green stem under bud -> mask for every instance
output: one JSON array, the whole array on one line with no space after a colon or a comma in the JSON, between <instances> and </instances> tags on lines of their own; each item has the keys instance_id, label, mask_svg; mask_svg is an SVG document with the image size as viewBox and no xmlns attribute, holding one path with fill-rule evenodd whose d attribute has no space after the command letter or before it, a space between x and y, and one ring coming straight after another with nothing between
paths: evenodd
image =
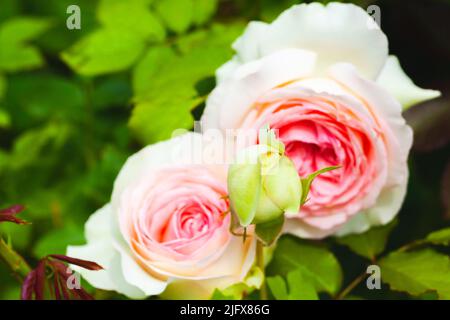
<instances>
[{"instance_id":1,"label":"green stem under bud","mask_svg":"<svg viewBox=\"0 0 450 320\"><path fill-rule=\"evenodd\" d=\"M256 261L257 265L263 273L264 275L263 281L261 285L260 292L260 299L262 300L266 300L268 299L268 295L266 283L265 267L264 258L264 247L263 243L259 240L258 239L256 246Z\"/></svg>"}]
</instances>

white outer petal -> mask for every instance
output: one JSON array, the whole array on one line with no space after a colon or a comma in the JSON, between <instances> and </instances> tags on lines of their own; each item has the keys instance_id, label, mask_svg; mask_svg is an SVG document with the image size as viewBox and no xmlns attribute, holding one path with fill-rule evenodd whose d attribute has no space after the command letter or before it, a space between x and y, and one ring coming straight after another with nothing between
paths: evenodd
<instances>
[{"instance_id":1,"label":"white outer petal","mask_svg":"<svg viewBox=\"0 0 450 320\"><path fill-rule=\"evenodd\" d=\"M416 104L439 97L441 94L438 90L423 89L415 85L412 80L408 77L402 69L398 59L396 56L389 56L389 57L378 78L377 83L393 95L402 105L404 110Z\"/></svg>"},{"instance_id":2,"label":"white outer petal","mask_svg":"<svg viewBox=\"0 0 450 320\"><path fill-rule=\"evenodd\" d=\"M85 228L85 233L87 240L87 244L82 246L69 246L67 249L67 255L71 257L92 261L96 262L102 266L103 270L95 271L91 271L72 264L71 268L82 275L90 284L97 288L105 290L113 290L133 298L143 298L144 296L140 290L123 281L122 271L118 260L119 256L117 251L113 248L113 241L110 230L111 222L111 206L108 204L93 213L86 223Z\"/></svg>"},{"instance_id":3,"label":"white outer petal","mask_svg":"<svg viewBox=\"0 0 450 320\"><path fill-rule=\"evenodd\" d=\"M238 60L236 56L230 60L217 69L215 75L216 73L216 81L218 84L225 81L230 78L233 73L236 69L236 68L240 66L240 62Z\"/></svg>"},{"instance_id":4,"label":"white outer petal","mask_svg":"<svg viewBox=\"0 0 450 320\"><path fill-rule=\"evenodd\" d=\"M71 268L75 271L79 272L90 284L97 288L105 290L115 290L117 289L111 274L111 261L115 253L112 243L110 234L107 227L110 226L110 205L108 204L91 215L85 225L85 233L88 244L81 246L69 246L67 249L67 255L71 257L92 261L96 262L104 268L103 270L95 271L91 271L71 264Z\"/></svg>"},{"instance_id":5,"label":"white outer petal","mask_svg":"<svg viewBox=\"0 0 450 320\"><path fill-rule=\"evenodd\" d=\"M356 215L339 229L334 233L338 236L343 236L354 233L362 233L374 226L384 225L392 221L402 206L404 198L406 194L407 187L406 183L392 188L388 188L382 191L382 192L378 198L376 206L366 210Z\"/></svg>"},{"instance_id":6,"label":"white outer petal","mask_svg":"<svg viewBox=\"0 0 450 320\"><path fill-rule=\"evenodd\" d=\"M232 76L225 81L219 84L213 91L208 98L204 113L201 119L204 129L219 129L223 130L228 129L239 128L240 122L256 100L260 96L271 89L287 82L310 76L313 72L315 65L315 54L308 51L297 49L287 49L275 53L258 60L253 61L242 65L236 69Z\"/></svg>"},{"instance_id":7,"label":"white outer petal","mask_svg":"<svg viewBox=\"0 0 450 320\"><path fill-rule=\"evenodd\" d=\"M126 274L122 267L121 258L120 253L116 252L112 259L111 268L111 272L114 278L114 281L116 285L116 291L132 299L143 299L147 297L147 296L143 291L127 282L124 276Z\"/></svg>"},{"instance_id":8,"label":"white outer petal","mask_svg":"<svg viewBox=\"0 0 450 320\"><path fill-rule=\"evenodd\" d=\"M326 237L332 234L336 231L335 229L323 230L312 226L304 222L300 219L292 218L287 219L283 228L283 233L291 234L300 238L307 239L321 239Z\"/></svg>"},{"instance_id":9,"label":"white outer petal","mask_svg":"<svg viewBox=\"0 0 450 320\"><path fill-rule=\"evenodd\" d=\"M372 18L361 8L351 4L331 3L325 6L318 3L296 5L283 12L275 21L268 25L263 23L250 23L246 31L234 44L238 59L242 63L253 61L269 54L285 49L294 48L312 51L318 55L318 67L315 72L324 72L330 65L340 62L347 62L355 65L364 76L375 80L383 67L388 55L388 45L387 38L374 22Z\"/></svg>"},{"instance_id":10,"label":"white outer petal","mask_svg":"<svg viewBox=\"0 0 450 320\"><path fill-rule=\"evenodd\" d=\"M108 241L100 241L91 243L81 246L69 246L67 249L67 256L80 259L96 262L104 268L103 270L95 271L90 271L75 265L70 266L73 270L79 273L94 287L104 290L118 290L114 282L113 282L111 273L112 259L115 254L114 249Z\"/></svg>"},{"instance_id":11,"label":"white outer petal","mask_svg":"<svg viewBox=\"0 0 450 320\"><path fill-rule=\"evenodd\" d=\"M130 285L139 289L139 291L143 292L142 298L146 296L157 295L163 292L167 285L167 281L160 280L153 277L139 266L139 264L133 259L132 254L125 244L120 240L114 243L114 247L118 250L120 257L120 265L121 273L123 276L124 281Z\"/></svg>"},{"instance_id":12,"label":"white outer petal","mask_svg":"<svg viewBox=\"0 0 450 320\"><path fill-rule=\"evenodd\" d=\"M270 27L270 25L266 23L258 21L253 21L248 24L246 29L242 35L233 43L232 47L236 51L240 61L243 62L247 62L258 59L262 56L261 48L262 44L266 39L267 33Z\"/></svg>"}]
</instances>

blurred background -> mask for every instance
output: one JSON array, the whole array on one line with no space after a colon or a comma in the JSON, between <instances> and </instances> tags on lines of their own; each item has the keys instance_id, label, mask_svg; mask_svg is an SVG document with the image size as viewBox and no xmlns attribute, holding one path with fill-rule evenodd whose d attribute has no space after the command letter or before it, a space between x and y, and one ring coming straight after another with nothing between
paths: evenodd
<instances>
[{"instance_id":1,"label":"blurred background","mask_svg":"<svg viewBox=\"0 0 450 320\"><path fill-rule=\"evenodd\" d=\"M0 224L0 234L31 262L50 253L64 253L68 244L76 245L84 243L83 226L88 216L108 201L115 177L127 157L147 144L168 138L175 128L192 128L193 122L201 114L206 96L214 86L214 70L232 56L230 45L250 20L270 21L292 4L311 1L285 0L76 0L0 0L0 208L22 203L27 209L22 215L32 225L20 226L7 223ZM421 87L442 90L442 98L412 108L404 114L415 131L415 141L410 160L411 176L408 195L389 245L392 249L450 223L450 0L399 0L359 1L349 1L363 7L375 4L381 7L381 27L389 38L390 52L398 56L406 73ZM4 266L0 263L0 299L18 299L19 285ZM336 248L337 256L350 279L361 271L361 260L344 248ZM81 29L69 30L66 25L68 6L74 4L81 8ZM359 295L368 298L397 298L403 295L383 292L371 293L365 291Z\"/></svg>"}]
</instances>

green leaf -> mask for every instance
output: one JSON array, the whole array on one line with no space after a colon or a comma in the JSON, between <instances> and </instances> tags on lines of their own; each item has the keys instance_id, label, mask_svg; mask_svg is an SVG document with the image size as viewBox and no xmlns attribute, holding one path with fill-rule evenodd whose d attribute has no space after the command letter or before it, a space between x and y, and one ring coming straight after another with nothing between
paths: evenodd
<instances>
[{"instance_id":1,"label":"green leaf","mask_svg":"<svg viewBox=\"0 0 450 320\"><path fill-rule=\"evenodd\" d=\"M193 21L195 25L202 25L209 21L209 20L215 13L217 9L218 5L218 0L193 0Z\"/></svg>"},{"instance_id":2,"label":"green leaf","mask_svg":"<svg viewBox=\"0 0 450 320\"><path fill-rule=\"evenodd\" d=\"M276 300L287 300L289 299L288 290L285 280L280 276L278 275L276 276L267 278L267 284Z\"/></svg>"},{"instance_id":3,"label":"green leaf","mask_svg":"<svg viewBox=\"0 0 450 320\"><path fill-rule=\"evenodd\" d=\"M59 229L54 229L48 233L43 236L39 238L33 249L33 253L36 258L41 258L47 255L52 254L65 254L68 245L81 245L85 242L84 239L83 230L81 226L77 226L73 224L69 224Z\"/></svg>"},{"instance_id":4,"label":"green leaf","mask_svg":"<svg viewBox=\"0 0 450 320\"><path fill-rule=\"evenodd\" d=\"M2 100L6 92L7 86L7 81L6 76L0 73L0 100Z\"/></svg>"},{"instance_id":5,"label":"green leaf","mask_svg":"<svg viewBox=\"0 0 450 320\"><path fill-rule=\"evenodd\" d=\"M14 0L2 0L1 2L0 19L0 23L9 18L19 14L21 5L18 1Z\"/></svg>"},{"instance_id":6,"label":"green leaf","mask_svg":"<svg viewBox=\"0 0 450 320\"><path fill-rule=\"evenodd\" d=\"M450 228L445 228L431 233L425 238L425 242L437 245L442 245L449 246L450 244Z\"/></svg>"},{"instance_id":7,"label":"green leaf","mask_svg":"<svg viewBox=\"0 0 450 320\"><path fill-rule=\"evenodd\" d=\"M4 22L0 27L0 70L11 72L32 69L41 66L44 62L44 61L38 49L27 43L36 38L51 27L50 20L41 18L17 17Z\"/></svg>"},{"instance_id":8,"label":"green leaf","mask_svg":"<svg viewBox=\"0 0 450 320\"><path fill-rule=\"evenodd\" d=\"M53 119L79 120L86 116L81 111L85 103L85 97L83 92L78 84L65 78L48 73L36 73L31 74L23 74L10 76L8 92L5 101L12 118L15 119L15 127L24 128Z\"/></svg>"},{"instance_id":9,"label":"green leaf","mask_svg":"<svg viewBox=\"0 0 450 320\"><path fill-rule=\"evenodd\" d=\"M140 35L129 31L125 29L103 28L84 37L70 48L61 54L63 61L79 74L86 76L93 76L120 71L129 68L136 60L142 52L145 47L145 43Z\"/></svg>"},{"instance_id":10,"label":"green leaf","mask_svg":"<svg viewBox=\"0 0 450 320\"><path fill-rule=\"evenodd\" d=\"M147 41L161 42L165 37L165 29L156 17L150 10L149 5L150 1L146 0L130 0L126 1L120 0L101 0L98 7L97 12L98 19L103 25L110 29L125 30L130 33L137 34Z\"/></svg>"},{"instance_id":11,"label":"green leaf","mask_svg":"<svg viewBox=\"0 0 450 320\"><path fill-rule=\"evenodd\" d=\"M196 65L198 68L211 70L213 66L212 75L218 67L229 60L233 56L234 52L231 47L231 45L239 35L241 35L244 29L245 25L238 22L228 24L224 24L214 23L209 29L192 32L177 39L176 44L178 49L182 54L195 53L204 53L206 52L211 55L209 59L203 60L203 64Z\"/></svg>"},{"instance_id":12,"label":"green leaf","mask_svg":"<svg viewBox=\"0 0 450 320\"><path fill-rule=\"evenodd\" d=\"M222 291L216 288L213 293L210 299L211 300L233 300L233 298L234 297L225 295Z\"/></svg>"},{"instance_id":13,"label":"green leaf","mask_svg":"<svg viewBox=\"0 0 450 320\"><path fill-rule=\"evenodd\" d=\"M4 300L19 300L21 297L21 287L18 285L14 285L16 286L11 286L1 291L1 299Z\"/></svg>"},{"instance_id":14,"label":"green leaf","mask_svg":"<svg viewBox=\"0 0 450 320\"><path fill-rule=\"evenodd\" d=\"M106 145L100 156L100 158L91 169L81 179L80 187L83 194L86 198L95 199L101 203L105 203L109 201L111 187L121 168L129 155L125 152L120 152L115 145Z\"/></svg>"},{"instance_id":15,"label":"green leaf","mask_svg":"<svg viewBox=\"0 0 450 320\"><path fill-rule=\"evenodd\" d=\"M134 108L129 124L134 133L146 144L170 138L174 130L181 128L190 129L193 125L193 118L191 112L202 100L197 97L194 86L196 78L194 73L184 73L183 70L187 68L172 49L165 47L154 47L149 49L146 55L135 68L133 74L133 82L135 98L137 102ZM174 90L178 94L173 94ZM176 69L179 71L178 76Z\"/></svg>"},{"instance_id":16,"label":"green leaf","mask_svg":"<svg viewBox=\"0 0 450 320\"><path fill-rule=\"evenodd\" d=\"M191 25L193 21L194 17L194 5L193 0L158 0L156 3L156 11L159 15L163 21L166 26L172 31L179 34L184 33Z\"/></svg>"},{"instance_id":17,"label":"green leaf","mask_svg":"<svg viewBox=\"0 0 450 320\"><path fill-rule=\"evenodd\" d=\"M195 107L203 100L196 98L187 99L182 96L178 96L174 95L170 97L168 95L162 94L161 96L150 101L139 102L134 107L132 115L129 122L131 128L144 144L159 141L170 138L176 129L187 128L191 128L194 120L190 112ZM180 112L180 106L184 106L181 110L189 112Z\"/></svg>"},{"instance_id":18,"label":"green leaf","mask_svg":"<svg viewBox=\"0 0 450 320\"><path fill-rule=\"evenodd\" d=\"M305 178L299 179L301 180L302 188L302 198L301 202L302 206L307 200L307 197L309 193L310 188L313 181L313 180L321 174L340 168L340 166L330 166L332 167L327 167L319 170L311 174Z\"/></svg>"},{"instance_id":19,"label":"green leaf","mask_svg":"<svg viewBox=\"0 0 450 320\"><path fill-rule=\"evenodd\" d=\"M348 247L357 254L372 260L378 255L384 251L389 235L394 228L397 224L396 219L387 225L373 228L366 232L361 234L355 234L339 238L335 238L337 242Z\"/></svg>"},{"instance_id":20,"label":"green leaf","mask_svg":"<svg viewBox=\"0 0 450 320\"><path fill-rule=\"evenodd\" d=\"M99 1L85 0L45 0L45 4L40 1L28 1L26 5L27 7L26 12L31 12L37 16L51 17L52 21L52 28L41 37L36 40L36 44L52 58L69 47L83 36L84 36L98 27L98 22L96 18L96 9ZM81 29L71 30L67 30L67 20L71 14L67 14L67 8L72 5L78 5L81 10Z\"/></svg>"},{"instance_id":21,"label":"green leaf","mask_svg":"<svg viewBox=\"0 0 450 320\"><path fill-rule=\"evenodd\" d=\"M242 282L237 283L230 286L221 290L217 289L213 292L211 299L214 300L242 300L244 296L246 296L251 293L255 290L260 288L263 282L264 278L264 274L259 267L253 266L248 273Z\"/></svg>"},{"instance_id":22,"label":"green leaf","mask_svg":"<svg viewBox=\"0 0 450 320\"><path fill-rule=\"evenodd\" d=\"M315 286L314 280L306 269L302 267L295 270L288 273L285 281L282 277L278 275L274 277L268 277L267 280L268 285L272 293L277 300L317 300L318 298L317 292Z\"/></svg>"},{"instance_id":23,"label":"green leaf","mask_svg":"<svg viewBox=\"0 0 450 320\"><path fill-rule=\"evenodd\" d=\"M92 98L94 107L100 110L107 109L118 106L122 107L131 103L132 91L129 81L128 77L120 75L121 76L110 76L105 78L99 79L99 81L95 83L95 89L92 93Z\"/></svg>"},{"instance_id":24,"label":"green leaf","mask_svg":"<svg viewBox=\"0 0 450 320\"><path fill-rule=\"evenodd\" d=\"M304 268L304 271L314 279L316 291L321 292L326 292L332 295L337 293L341 285L342 279L342 271L338 261L330 250L324 247L313 244L309 242L303 241L290 236L284 236L279 241L271 262L268 268L269 274L286 276L289 272L297 270L299 268Z\"/></svg>"},{"instance_id":25,"label":"green leaf","mask_svg":"<svg viewBox=\"0 0 450 320\"><path fill-rule=\"evenodd\" d=\"M150 9L150 0L132 0L128 1L114 0L101 0L96 11L92 7L94 2L87 0L77 0L83 2L78 5L82 8L82 29L75 32L69 32L51 34L58 40L44 44L54 50L55 42L59 44L64 42L73 43L73 40L68 42L69 37L80 40L75 45L63 52L63 60L82 75L94 75L113 72L124 69L130 66L140 52L139 48L142 48L150 44L162 42L165 38L166 32L161 22ZM86 59L93 59L101 64L102 58L106 59L100 70L85 71L74 68L71 64L83 64ZM57 4L52 4L51 14L58 16L58 12L64 12L66 6L59 0ZM66 59L68 54L77 56L72 59ZM97 19L93 16L92 12L96 12ZM102 25L98 29L98 21ZM86 32L96 30L90 34ZM119 61L114 61L115 57Z\"/></svg>"},{"instance_id":26,"label":"green leaf","mask_svg":"<svg viewBox=\"0 0 450 320\"><path fill-rule=\"evenodd\" d=\"M25 167L33 164L37 162L43 162L46 155L52 151L61 148L67 140L71 130L66 124L50 123L42 127L27 131L16 139L13 148L13 150L10 156L10 163L9 170L21 170Z\"/></svg>"},{"instance_id":27,"label":"green leaf","mask_svg":"<svg viewBox=\"0 0 450 320\"><path fill-rule=\"evenodd\" d=\"M261 3L261 18L265 21L270 22L272 21L279 16L282 12L290 7L295 4L297 4L303 2L302 0L279 0L275 1L271 0L262 0Z\"/></svg>"},{"instance_id":28,"label":"green leaf","mask_svg":"<svg viewBox=\"0 0 450 320\"><path fill-rule=\"evenodd\" d=\"M156 91L155 85L151 81L152 78L157 81L156 75L160 74L163 77L167 76L160 72L165 70L164 61L172 61L177 60L177 56L172 48L164 46L156 46L148 49L144 56L134 68L133 73L132 81L134 94L137 100L143 100L149 95L147 91L152 90Z\"/></svg>"},{"instance_id":29,"label":"green leaf","mask_svg":"<svg viewBox=\"0 0 450 320\"><path fill-rule=\"evenodd\" d=\"M257 235L259 240L262 241L265 246L269 246L276 241L281 234L285 219L283 214L279 217L269 222L256 224L256 231L255 231Z\"/></svg>"},{"instance_id":30,"label":"green leaf","mask_svg":"<svg viewBox=\"0 0 450 320\"><path fill-rule=\"evenodd\" d=\"M8 113L4 110L0 108L0 129L5 129L9 127L11 123L10 117Z\"/></svg>"},{"instance_id":31,"label":"green leaf","mask_svg":"<svg viewBox=\"0 0 450 320\"><path fill-rule=\"evenodd\" d=\"M448 256L436 252L430 249L408 252L396 252L392 253L378 262L381 268L381 277L382 281L388 283L392 290L408 292L410 295L418 296L427 292L432 291L436 291L440 299L450 299L450 260Z\"/></svg>"},{"instance_id":32,"label":"green leaf","mask_svg":"<svg viewBox=\"0 0 450 320\"><path fill-rule=\"evenodd\" d=\"M183 128L188 129L192 128L194 119L190 112L206 98L197 96L196 84L201 80L213 75L216 69L232 55L230 44L241 28L233 25L228 26L216 25L211 30L195 32L176 41L176 51L171 48L162 46L151 47L141 61L135 67L133 73L133 85L136 104L129 122L130 127L136 136L145 144L151 143L171 137L174 130Z\"/></svg>"}]
</instances>

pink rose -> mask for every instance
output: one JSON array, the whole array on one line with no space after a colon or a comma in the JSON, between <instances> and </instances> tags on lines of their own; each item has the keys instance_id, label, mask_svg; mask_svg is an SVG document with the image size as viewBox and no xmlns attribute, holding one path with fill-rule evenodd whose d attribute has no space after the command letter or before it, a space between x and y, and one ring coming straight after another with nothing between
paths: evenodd
<instances>
[{"instance_id":1,"label":"pink rose","mask_svg":"<svg viewBox=\"0 0 450 320\"><path fill-rule=\"evenodd\" d=\"M280 140L285 144L287 154L293 161L301 177L322 168L340 164L342 168L323 174L313 182L309 200L299 213L290 215L284 231L306 238L320 238L333 234L341 235L354 232L363 232L371 226L385 224L392 220L399 210L405 195L408 175L407 160L412 141L412 130L406 124L401 114L403 106L438 96L438 92L417 88L402 71L396 58L388 58L387 40L381 30L368 23L371 19L363 9L351 5L333 3L325 7L319 4L299 5L287 10L271 24L252 23L234 45L236 56L218 71L218 84L210 96L202 119L204 129L249 129L249 144L257 143L257 130L268 124L272 128L278 130Z\"/></svg>"},{"instance_id":2,"label":"pink rose","mask_svg":"<svg viewBox=\"0 0 450 320\"><path fill-rule=\"evenodd\" d=\"M255 241L251 235L244 243L242 238L233 236L229 231L230 219L226 185L226 166L212 164L220 162L208 152L208 159L199 158L197 153L202 153L204 140L200 135L191 133L147 147L128 159L117 178L110 203L95 213L86 224L87 245L67 248L69 256L95 261L103 266L106 270L93 272L74 267L79 272L94 286L101 289L117 291L132 298L143 298L150 295L162 294L170 298L208 298L215 288L224 288L243 280L253 263L255 247Z\"/></svg>"}]
</instances>

